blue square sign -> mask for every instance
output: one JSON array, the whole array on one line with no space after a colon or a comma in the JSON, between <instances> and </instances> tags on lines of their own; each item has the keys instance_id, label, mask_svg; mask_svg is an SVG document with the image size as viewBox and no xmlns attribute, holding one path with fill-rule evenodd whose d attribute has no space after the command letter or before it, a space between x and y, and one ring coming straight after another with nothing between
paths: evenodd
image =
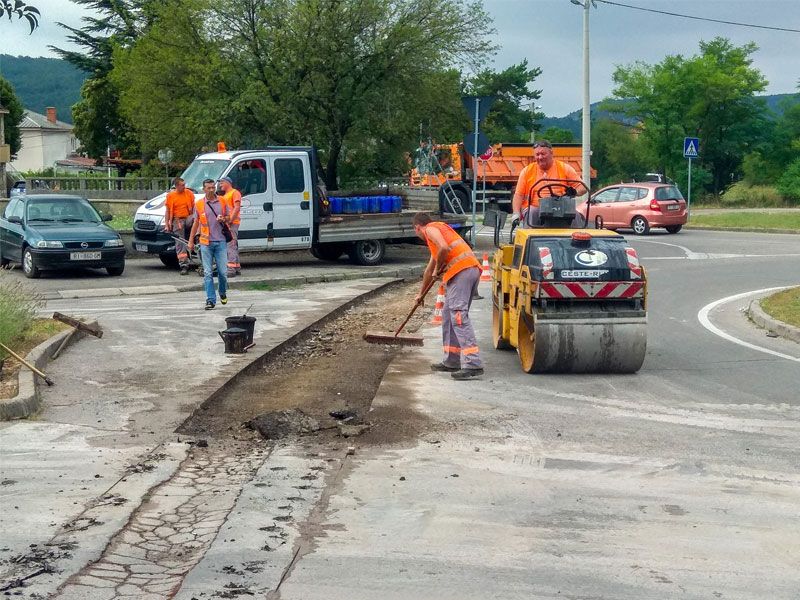
<instances>
[{"instance_id":1,"label":"blue square sign","mask_svg":"<svg viewBox=\"0 0 800 600\"><path fill-rule=\"evenodd\" d=\"M699 153L699 138L693 137L684 137L683 153L685 158L697 158Z\"/></svg>"}]
</instances>

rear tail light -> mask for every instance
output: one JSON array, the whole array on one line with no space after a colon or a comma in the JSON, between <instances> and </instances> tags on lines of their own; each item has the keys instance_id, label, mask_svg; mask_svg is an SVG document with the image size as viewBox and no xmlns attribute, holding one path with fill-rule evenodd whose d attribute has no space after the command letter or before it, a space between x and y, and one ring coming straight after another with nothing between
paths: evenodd
<instances>
[{"instance_id":1,"label":"rear tail light","mask_svg":"<svg viewBox=\"0 0 800 600\"><path fill-rule=\"evenodd\" d=\"M649 206L651 210L661 212L661 207L657 201L658 200L652 199Z\"/></svg>"}]
</instances>

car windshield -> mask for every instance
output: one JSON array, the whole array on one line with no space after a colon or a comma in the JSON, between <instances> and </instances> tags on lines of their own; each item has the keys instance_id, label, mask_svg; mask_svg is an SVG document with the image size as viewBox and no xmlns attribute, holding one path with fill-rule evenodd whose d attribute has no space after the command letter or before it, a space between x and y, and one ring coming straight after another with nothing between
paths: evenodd
<instances>
[{"instance_id":1,"label":"car windshield","mask_svg":"<svg viewBox=\"0 0 800 600\"><path fill-rule=\"evenodd\" d=\"M227 160L203 159L198 159L193 161L182 175L185 182L186 187L196 192L202 191L202 182L206 179L218 180L226 168L231 162Z\"/></svg>"},{"instance_id":2,"label":"car windshield","mask_svg":"<svg viewBox=\"0 0 800 600\"><path fill-rule=\"evenodd\" d=\"M682 200L684 199L677 187L673 186L665 186L656 188L655 192L655 196L656 200L666 201L671 200Z\"/></svg>"},{"instance_id":3,"label":"car windshield","mask_svg":"<svg viewBox=\"0 0 800 600\"><path fill-rule=\"evenodd\" d=\"M88 201L78 198L42 198L28 201L26 209L28 222L41 221L82 222L97 223L101 222L100 216Z\"/></svg>"}]
</instances>

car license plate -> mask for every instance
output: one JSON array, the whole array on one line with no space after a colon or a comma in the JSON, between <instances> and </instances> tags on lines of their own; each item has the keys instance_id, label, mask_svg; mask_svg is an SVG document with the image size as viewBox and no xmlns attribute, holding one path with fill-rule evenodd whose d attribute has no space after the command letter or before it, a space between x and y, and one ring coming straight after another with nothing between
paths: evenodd
<instances>
[{"instance_id":1,"label":"car license plate","mask_svg":"<svg viewBox=\"0 0 800 600\"><path fill-rule=\"evenodd\" d=\"M95 252L70 252L70 260L101 260L101 252L97 251Z\"/></svg>"},{"instance_id":2,"label":"car license plate","mask_svg":"<svg viewBox=\"0 0 800 600\"><path fill-rule=\"evenodd\" d=\"M135 244L134 246L136 251L143 252L148 252L148 246L145 244Z\"/></svg>"},{"instance_id":3,"label":"car license plate","mask_svg":"<svg viewBox=\"0 0 800 600\"><path fill-rule=\"evenodd\" d=\"M674 204L676 205L668 205L667 208L668 211L675 211L679 210L680 206L681 205Z\"/></svg>"}]
</instances>

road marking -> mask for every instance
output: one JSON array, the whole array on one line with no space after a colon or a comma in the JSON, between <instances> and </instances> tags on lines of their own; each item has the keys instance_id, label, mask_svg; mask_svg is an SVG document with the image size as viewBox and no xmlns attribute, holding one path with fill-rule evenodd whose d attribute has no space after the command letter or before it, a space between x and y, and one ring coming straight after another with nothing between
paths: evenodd
<instances>
[{"instance_id":1,"label":"road marking","mask_svg":"<svg viewBox=\"0 0 800 600\"><path fill-rule=\"evenodd\" d=\"M724 339L747 348L788 360L800 363L800 358L785 354L750 343L735 337L723 331L717 327L710 321L709 316L710 312L715 308L720 305L750 296L768 292L782 290L792 286L781 286L751 291L729 296L715 301L705 306L698 312L697 317L700 322L706 329Z\"/></svg>"}]
</instances>

